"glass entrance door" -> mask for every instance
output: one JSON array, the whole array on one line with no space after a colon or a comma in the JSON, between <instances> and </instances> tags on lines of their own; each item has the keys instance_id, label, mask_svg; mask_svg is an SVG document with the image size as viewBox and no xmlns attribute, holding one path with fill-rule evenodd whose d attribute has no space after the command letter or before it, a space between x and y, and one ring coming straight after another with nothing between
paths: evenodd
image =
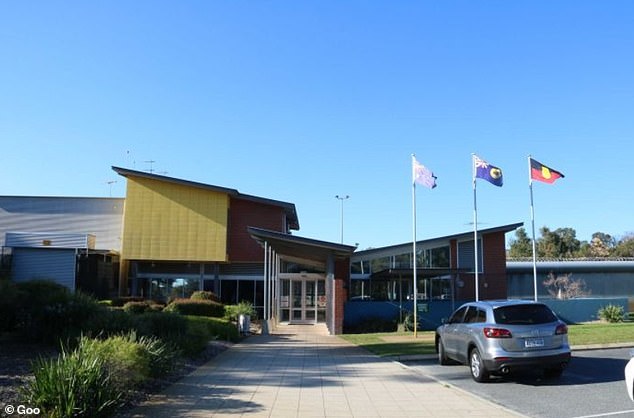
<instances>
[{"instance_id":1,"label":"glass entrance door","mask_svg":"<svg viewBox=\"0 0 634 418\"><path fill-rule=\"evenodd\" d=\"M318 322L325 322L326 303L325 288L325 280L319 279L281 279L281 288L280 319L291 323L306 324L310 324Z\"/></svg>"}]
</instances>

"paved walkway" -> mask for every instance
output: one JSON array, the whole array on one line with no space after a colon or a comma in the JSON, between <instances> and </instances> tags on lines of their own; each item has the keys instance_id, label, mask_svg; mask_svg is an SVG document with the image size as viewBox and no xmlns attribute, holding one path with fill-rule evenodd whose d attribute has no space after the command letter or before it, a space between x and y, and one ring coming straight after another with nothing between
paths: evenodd
<instances>
[{"instance_id":1,"label":"paved walkway","mask_svg":"<svg viewBox=\"0 0 634 418\"><path fill-rule=\"evenodd\" d=\"M519 417L519 415L454 387L449 386L415 372L394 361L382 359L337 337L313 332L310 326L281 327L270 336L254 335L233 346L132 412L133 417L233 417L237 416L270 417L396 417L444 417L448 418L473 417Z\"/></svg>"}]
</instances>

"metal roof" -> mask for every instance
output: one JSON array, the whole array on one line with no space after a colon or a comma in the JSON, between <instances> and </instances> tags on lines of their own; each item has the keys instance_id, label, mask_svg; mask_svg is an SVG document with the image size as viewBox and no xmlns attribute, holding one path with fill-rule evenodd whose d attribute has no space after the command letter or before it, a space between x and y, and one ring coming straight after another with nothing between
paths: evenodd
<instances>
[{"instance_id":1,"label":"metal roof","mask_svg":"<svg viewBox=\"0 0 634 418\"><path fill-rule=\"evenodd\" d=\"M160 181L222 193L229 195L232 198L280 207L284 209L287 217L289 228L293 230L299 230L299 221L295 206L293 203L254 196L241 193L236 189L229 188L170 177L156 174L112 166L112 169L120 175L126 177L130 176L134 177L138 177Z\"/></svg>"},{"instance_id":2,"label":"metal roof","mask_svg":"<svg viewBox=\"0 0 634 418\"><path fill-rule=\"evenodd\" d=\"M625 271L634 272L634 258L627 258L625 259L591 259L551 260L537 260L536 265L537 270L576 272L589 271L601 271L605 272L616 271ZM507 272L512 273L532 272L533 266L533 261L519 261L507 260L506 265Z\"/></svg>"},{"instance_id":3,"label":"metal roof","mask_svg":"<svg viewBox=\"0 0 634 418\"><path fill-rule=\"evenodd\" d=\"M411 251L412 242L410 242L383 247L369 249L355 252L354 257L356 260L363 259L369 256L374 257L381 254L396 254L400 251ZM445 244L452 240L473 240L473 230L471 231L423 240L417 240L417 246L423 247L427 247L427 248ZM509 224L491 228L478 230L478 235L484 235L499 232L509 232L523 226L523 222Z\"/></svg>"},{"instance_id":4,"label":"metal roof","mask_svg":"<svg viewBox=\"0 0 634 418\"><path fill-rule=\"evenodd\" d=\"M316 261L321 263L326 261L328 256L332 254L335 258L348 258L357 247L301 237L274 231L253 227L248 227L247 230L252 237L262 245L266 242L283 258L291 259Z\"/></svg>"}]
</instances>

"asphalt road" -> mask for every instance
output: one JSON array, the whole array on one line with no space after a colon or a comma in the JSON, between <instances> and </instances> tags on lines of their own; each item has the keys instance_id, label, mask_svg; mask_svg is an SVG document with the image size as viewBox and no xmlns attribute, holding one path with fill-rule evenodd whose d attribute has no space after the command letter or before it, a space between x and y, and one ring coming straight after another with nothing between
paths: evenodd
<instances>
[{"instance_id":1,"label":"asphalt road","mask_svg":"<svg viewBox=\"0 0 634 418\"><path fill-rule=\"evenodd\" d=\"M567 369L559 379L544 379L540 372L529 373L493 379L490 383L476 383L471 379L468 368L462 365L439 366L435 360L401 362L415 370L499 404L530 417L551 418L634 417L634 404L627 395L624 378L624 368L630 357L630 348L613 349L574 351L572 361Z\"/></svg>"}]
</instances>

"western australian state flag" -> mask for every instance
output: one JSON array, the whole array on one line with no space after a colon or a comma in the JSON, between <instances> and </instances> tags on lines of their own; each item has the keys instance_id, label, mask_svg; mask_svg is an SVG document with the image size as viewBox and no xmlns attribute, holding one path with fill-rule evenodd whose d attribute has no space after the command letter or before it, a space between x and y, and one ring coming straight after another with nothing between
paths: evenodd
<instances>
[{"instance_id":1,"label":"western australian state flag","mask_svg":"<svg viewBox=\"0 0 634 418\"><path fill-rule=\"evenodd\" d=\"M494 185L501 187L503 184L503 177L502 170L498 167L492 165L474 155L475 177L483 179L489 182Z\"/></svg>"}]
</instances>

